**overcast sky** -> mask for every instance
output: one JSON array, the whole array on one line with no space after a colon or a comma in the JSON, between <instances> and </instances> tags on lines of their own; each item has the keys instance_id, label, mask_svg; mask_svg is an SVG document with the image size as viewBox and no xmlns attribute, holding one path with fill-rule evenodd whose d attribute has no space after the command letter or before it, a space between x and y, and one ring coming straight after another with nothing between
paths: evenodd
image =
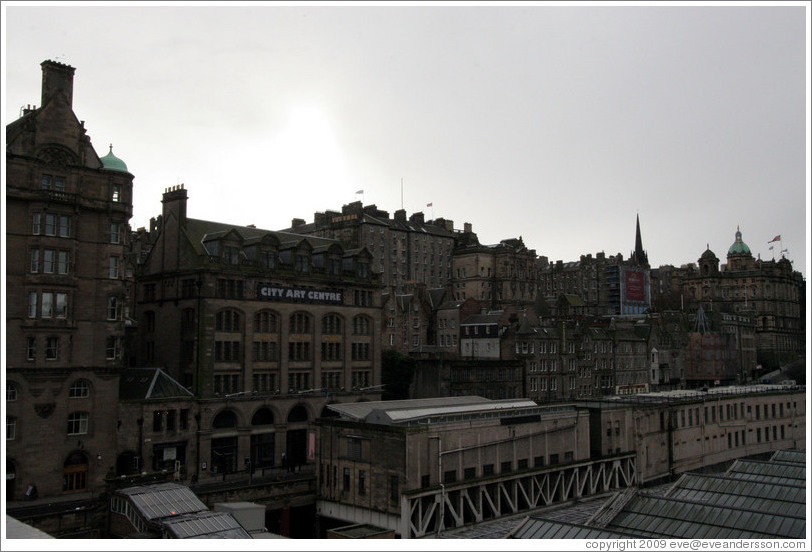
<instances>
[{"instance_id":1,"label":"overcast sky","mask_svg":"<svg viewBox=\"0 0 812 552\"><path fill-rule=\"evenodd\" d=\"M99 156L107 154L109 143L135 176L133 229L160 213L164 188L183 183L189 192L188 216L275 230L289 228L292 217L313 221L313 215L360 199L392 214L399 208L453 220L457 228L471 222L482 244L522 236L527 246L552 260L576 260L584 253L629 254L633 248L637 214L651 265L695 263L708 245L723 262L738 226L754 255L769 259L782 245L795 268L808 276L809 222L807 52L808 2L785 6L557 6L523 3L512 6L437 5L273 6L258 3L205 7L195 4L48 6L5 2L3 15L4 123L18 119L22 106L40 103L41 62L49 58L75 67L74 112L84 121ZM767 245L778 234L783 241Z\"/></svg>"}]
</instances>

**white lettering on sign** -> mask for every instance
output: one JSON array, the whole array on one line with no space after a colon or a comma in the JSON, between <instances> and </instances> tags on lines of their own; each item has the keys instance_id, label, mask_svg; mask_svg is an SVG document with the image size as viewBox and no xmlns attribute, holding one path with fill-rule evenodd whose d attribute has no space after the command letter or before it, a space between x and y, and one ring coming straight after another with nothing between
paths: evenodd
<instances>
[{"instance_id":1,"label":"white lettering on sign","mask_svg":"<svg viewBox=\"0 0 812 552\"><path fill-rule=\"evenodd\" d=\"M339 290L314 290L309 288L284 286L276 286L269 284L259 284L257 290L257 297L261 299L294 302L324 303L339 304L343 303L343 292Z\"/></svg>"}]
</instances>

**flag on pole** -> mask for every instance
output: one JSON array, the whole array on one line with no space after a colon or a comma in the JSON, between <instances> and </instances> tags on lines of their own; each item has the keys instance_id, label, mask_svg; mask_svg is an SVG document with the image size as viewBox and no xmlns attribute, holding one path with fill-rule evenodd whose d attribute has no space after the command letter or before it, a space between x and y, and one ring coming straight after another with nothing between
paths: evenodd
<instances>
[{"instance_id":1,"label":"flag on pole","mask_svg":"<svg viewBox=\"0 0 812 552\"><path fill-rule=\"evenodd\" d=\"M358 194L363 194L364 192L364 190L359 190L354 193Z\"/></svg>"},{"instance_id":2,"label":"flag on pole","mask_svg":"<svg viewBox=\"0 0 812 552\"><path fill-rule=\"evenodd\" d=\"M432 207L433 205L433 201L432 203L429 203L425 206L429 207Z\"/></svg>"},{"instance_id":3,"label":"flag on pole","mask_svg":"<svg viewBox=\"0 0 812 552\"><path fill-rule=\"evenodd\" d=\"M772 243L776 241L780 241L781 239L781 235L778 235L773 238L773 239L766 243Z\"/></svg>"}]
</instances>

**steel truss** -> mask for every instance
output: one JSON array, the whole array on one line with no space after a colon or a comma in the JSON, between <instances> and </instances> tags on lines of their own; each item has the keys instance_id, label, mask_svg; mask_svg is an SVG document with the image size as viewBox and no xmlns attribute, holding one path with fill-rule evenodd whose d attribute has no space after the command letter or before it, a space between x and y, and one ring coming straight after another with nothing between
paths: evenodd
<instances>
[{"instance_id":1,"label":"steel truss","mask_svg":"<svg viewBox=\"0 0 812 552\"><path fill-rule=\"evenodd\" d=\"M408 515L408 535L402 534L402 538L417 538L470 524L477 523L543 507L634 486L637 478L635 454L623 457L572 464L558 468L546 468L533 472L522 472L440 486L403 497L403 512Z\"/></svg>"}]
</instances>

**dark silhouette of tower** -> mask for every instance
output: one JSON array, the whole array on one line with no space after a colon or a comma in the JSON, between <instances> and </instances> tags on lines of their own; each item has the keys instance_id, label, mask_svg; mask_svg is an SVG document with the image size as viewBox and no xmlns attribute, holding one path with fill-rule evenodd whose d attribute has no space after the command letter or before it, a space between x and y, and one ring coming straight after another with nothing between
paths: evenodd
<instances>
[{"instance_id":1,"label":"dark silhouette of tower","mask_svg":"<svg viewBox=\"0 0 812 552\"><path fill-rule=\"evenodd\" d=\"M634 265L639 266L644 266L648 267L649 265L647 254L643 248L640 228L639 215L637 215L636 228L635 248L631 255L631 260Z\"/></svg>"}]
</instances>

